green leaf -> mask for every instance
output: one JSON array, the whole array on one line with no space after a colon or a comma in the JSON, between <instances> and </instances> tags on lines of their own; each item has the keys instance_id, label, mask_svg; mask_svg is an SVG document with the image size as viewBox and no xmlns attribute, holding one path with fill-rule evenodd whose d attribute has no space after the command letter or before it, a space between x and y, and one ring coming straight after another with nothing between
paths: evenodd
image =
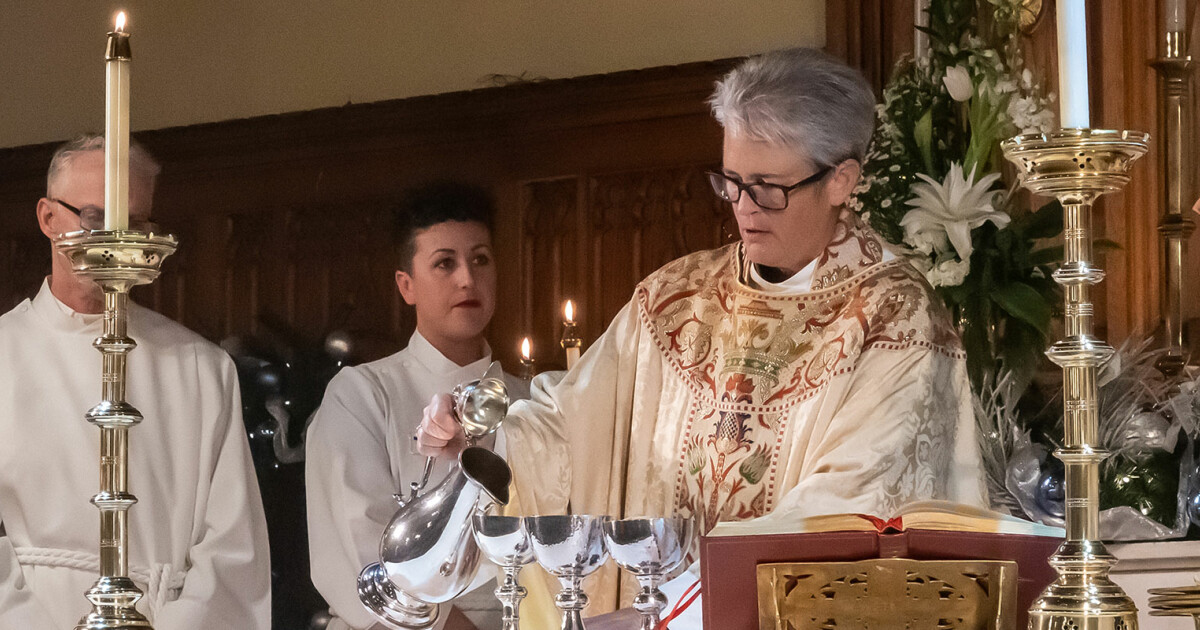
<instances>
[{"instance_id":1,"label":"green leaf","mask_svg":"<svg viewBox=\"0 0 1200 630\"><path fill-rule=\"evenodd\" d=\"M1022 282L1015 282L997 287L991 291L990 296L992 300L1011 316L1028 324L1044 335L1048 334L1052 311L1049 302L1035 289L1029 285Z\"/></svg>"},{"instance_id":2,"label":"green leaf","mask_svg":"<svg viewBox=\"0 0 1200 630\"><path fill-rule=\"evenodd\" d=\"M1064 245L1058 245L1032 251L1029 256L1029 262L1031 266L1054 265L1062 262L1064 255Z\"/></svg>"},{"instance_id":3,"label":"green leaf","mask_svg":"<svg viewBox=\"0 0 1200 630\"><path fill-rule=\"evenodd\" d=\"M1045 337L1033 328L1017 319L1007 319L1001 341L1001 361L1003 368L1012 374L1013 393L1019 398L1024 392L1044 360Z\"/></svg>"},{"instance_id":4,"label":"green leaf","mask_svg":"<svg viewBox=\"0 0 1200 630\"><path fill-rule=\"evenodd\" d=\"M924 114L916 122L913 130L914 138L926 168L925 172L934 177L933 166L932 148L933 136L932 122L933 116L933 110L931 108L926 110Z\"/></svg>"},{"instance_id":5,"label":"green leaf","mask_svg":"<svg viewBox=\"0 0 1200 630\"><path fill-rule=\"evenodd\" d=\"M1024 237L1028 239L1041 239L1057 237L1063 231L1063 211L1060 202L1053 201L1044 205L1037 210L1029 213L1014 222Z\"/></svg>"},{"instance_id":6,"label":"green leaf","mask_svg":"<svg viewBox=\"0 0 1200 630\"><path fill-rule=\"evenodd\" d=\"M1028 259L1031 266L1037 266L1056 265L1062 262L1065 255L1063 245L1056 245L1032 251ZM1119 243L1109 239L1097 239L1093 241L1093 253L1102 254L1124 249Z\"/></svg>"}]
</instances>

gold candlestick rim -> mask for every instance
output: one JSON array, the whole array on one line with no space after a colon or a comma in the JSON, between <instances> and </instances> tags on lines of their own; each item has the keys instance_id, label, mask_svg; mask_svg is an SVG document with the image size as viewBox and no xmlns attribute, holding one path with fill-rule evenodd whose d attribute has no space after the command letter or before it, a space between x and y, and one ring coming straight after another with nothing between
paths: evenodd
<instances>
[{"instance_id":1,"label":"gold candlestick rim","mask_svg":"<svg viewBox=\"0 0 1200 630\"><path fill-rule=\"evenodd\" d=\"M1006 157L1020 168L1025 177L1023 185L1036 194L1046 196L1093 196L1120 191L1128 182L1131 163L1148 151L1149 133L1125 130L1061 129L1050 133L1018 135L1002 142L1001 147Z\"/></svg>"},{"instance_id":2,"label":"gold candlestick rim","mask_svg":"<svg viewBox=\"0 0 1200 630\"><path fill-rule=\"evenodd\" d=\"M72 232L58 236L53 246L69 259L74 272L92 277L98 281L121 281L130 286L152 282L160 272L162 261L176 250L179 241L172 235L162 235L129 230L97 230Z\"/></svg>"}]
</instances>

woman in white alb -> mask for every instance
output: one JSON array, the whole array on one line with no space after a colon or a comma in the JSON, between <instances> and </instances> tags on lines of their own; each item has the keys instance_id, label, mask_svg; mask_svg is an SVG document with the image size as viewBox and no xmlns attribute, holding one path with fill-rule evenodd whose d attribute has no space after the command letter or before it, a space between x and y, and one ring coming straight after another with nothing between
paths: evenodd
<instances>
[{"instance_id":1,"label":"woman in white alb","mask_svg":"<svg viewBox=\"0 0 1200 630\"><path fill-rule=\"evenodd\" d=\"M377 621L358 599L357 576L364 566L379 561L379 545L383 530L398 508L393 493L407 494L411 483L420 479L426 458L417 452L414 436L425 402L434 394L481 377L493 361L484 333L495 308L496 274L491 241L491 203L485 191L463 185L439 184L413 192L399 213L397 286L405 301L416 309L417 327L406 348L382 360L344 369L332 380L307 434L306 478L312 580L336 616L329 630L372 628ZM487 587L456 603L461 608L483 608L474 614L483 628L498 617L498 604ZM520 379L504 375L512 398L526 398L528 385ZM439 460L428 483L431 489L449 473L449 464ZM440 624L450 617L446 606Z\"/></svg>"}]
</instances>

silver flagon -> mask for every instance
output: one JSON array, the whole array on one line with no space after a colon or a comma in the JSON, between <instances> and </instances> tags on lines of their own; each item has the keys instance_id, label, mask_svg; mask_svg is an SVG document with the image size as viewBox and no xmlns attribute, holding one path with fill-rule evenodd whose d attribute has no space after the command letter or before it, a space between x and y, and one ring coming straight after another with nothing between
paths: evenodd
<instances>
[{"instance_id":1,"label":"silver flagon","mask_svg":"<svg viewBox=\"0 0 1200 630\"><path fill-rule=\"evenodd\" d=\"M428 464L421 482L413 486L413 494L406 498L396 497L400 506L384 531L380 544L380 561L364 568L358 579L359 597L366 608L389 626L409 630L421 630L435 626L439 618L439 605L463 593L475 578L482 556L472 534L472 514L494 504L508 504L511 471L504 459L483 447L467 446L446 478L431 490L422 493L428 474ZM456 410L470 441L492 432L499 426L507 412L509 398L501 376L493 379L491 367L488 376L456 389Z\"/></svg>"}]
</instances>

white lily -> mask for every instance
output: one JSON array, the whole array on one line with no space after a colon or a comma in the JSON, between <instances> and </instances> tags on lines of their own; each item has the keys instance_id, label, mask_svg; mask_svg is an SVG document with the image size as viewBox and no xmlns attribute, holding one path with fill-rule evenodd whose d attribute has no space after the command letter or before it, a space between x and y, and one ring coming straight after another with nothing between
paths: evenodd
<instances>
[{"instance_id":1,"label":"white lily","mask_svg":"<svg viewBox=\"0 0 1200 630\"><path fill-rule=\"evenodd\" d=\"M964 177L961 165L953 162L944 182L940 183L925 174L917 174L922 181L912 185L911 191L914 197L905 202L914 209L908 211L899 223L905 230L905 241L918 250L928 254L945 254L952 246L961 261L968 261L973 251L971 231L989 221L1002 230L1012 219L1004 212L993 207L993 200L996 194L988 189L1000 178L1000 173L992 173L975 182L975 171Z\"/></svg>"},{"instance_id":2,"label":"white lily","mask_svg":"<svg viewBox=\"0 0 1200 630\"><path fill-rule=\"evenodd\" d=\"M970 260L951 260L943 261L934 265L928 270L924 272L925 277L933 287L946 286L959 286L970 272Z\"/></svg>"},{"instance_id":3,"label":"white lily","mask_svg":"<svg viewBox=\"0 0 1200 630\"><path fill-rule=\"evenodd\" d=\"M958 65L951 67L947 67L943 82L950 95L955 101L964 102L970 99L975 89L968 71L963 65Z\"/></svg>"}]
</instances>

